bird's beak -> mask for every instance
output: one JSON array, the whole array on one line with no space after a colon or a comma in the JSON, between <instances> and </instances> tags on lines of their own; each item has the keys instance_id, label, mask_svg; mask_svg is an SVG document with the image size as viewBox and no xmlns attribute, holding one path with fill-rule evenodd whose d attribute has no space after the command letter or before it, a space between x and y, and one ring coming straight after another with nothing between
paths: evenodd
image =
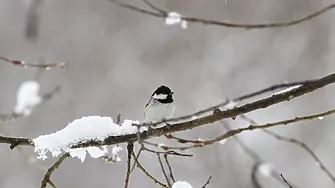
<instances>
[{"instance_id":1,"label":"bird's beak","mask_svg":"<svg viewBox=\"0 0 335 188\"><path fill-rule=\"evenodd\" d=\"M174 93L175 92L171 92L170 95L173 95Z\"/></svg>"}]
</instances>

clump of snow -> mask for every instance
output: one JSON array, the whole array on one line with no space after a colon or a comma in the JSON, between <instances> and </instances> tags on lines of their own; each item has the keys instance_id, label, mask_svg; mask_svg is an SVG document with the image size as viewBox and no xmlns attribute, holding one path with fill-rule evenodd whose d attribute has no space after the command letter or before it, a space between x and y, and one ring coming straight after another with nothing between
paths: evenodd
<instances>
[{"instance_id":1,"label":"clump of snow","mask_svg":"<svg viewBox=\"0 0 335 188\"><path fill-rule=\"evenodd\" d=\"M182 181L178 181L174 183L172 187L173 188L192 188L192 187L188 182Z\"/></svg>"},{"instance_id":2,"label":"clump of snow","mask_svg":"<svg viewBox=\"0 0 335 188\"><path fill-rule=\"evenodd\" d=\"M120 159L119 154L122 150L122 148L121 147L116 145L116 146L113 147L112 152L112 160L115 161L121 161L121 157Z\"/></svg>"},{"instance_id":3,"label":"clump of snow","mask_svg":"<svg viewBox=\"0 0 335 188\"><path fill-rule=\"evenodd\" d=\"M122 151L122 147L121 147L117 145L115 145L114 147L113 145L112 151L112 155L110 158L106 153L102 158L104 161L105 159L105 162L109 163L113 163L121 161L121 157L120 159L119 154Z\"/></svg>"},{"instance_id":4,"label":"clump of snow","mask_svg":"<svg viewBox=\"0 0 335 188\"><path fill-rule=\"evenodd\" d=\"M171 25L180 24L183 29L187 29L188 25L187 27L187 21L182 19L182 15L176 12L169 12L168 15L165 20L165 24L167 25Z\"/></svg>"},{"instance_id":5,"label":"clump of snow","mask_svg":"<svg viewBox=\"0 0 335 188\"><path fill-rule=\"evenodd\" d=\"M107 154L108 153L108 149L107 146L106 146L99 147L93 147L81 148L69 149L70 156L74 158L74 157L78 157L81 161L81 162L85 162L84 161L86 157L86 153L89 153L92 158L98 158L103 156Z\"/></svg>"},{"instance_id":6,"label":"clump of snow","mask_svg":"<svg viewBox=\"0 0 335 188\"><path fill-rule=\"evenodd\" d=\"M34 107L41 103L42 99L38 94L40 87L39 83L35 81L26 81L22 83L18 90L17 95L17 103L15 107L14 112L17 114L23 114L21 115L27 116L31 113Z\"/></svg>"},{"instance_id":7,"label":"clump of snow","mask_svg":"<svg viewBox=\"0 0 335 188\"><path fill-rule=\"evenodd\" d=\"M102 141L106 138L110 136L117 136L137 133L138 129L137 126L133 126L133 124L139 124L139 121L125 120L120 126L114 123L110 117L90 116L84 117L75 120L63 129L51 134L47 135L42 135L32 140L35 146L35 151L39 154L38 158L44 160L48 158L46 154L51 151L52 156L55 157L59 156L63 152L69 152L72 157L78 157L83 162L86 156L86 151L94 158L100 157L106 154L108 150L106 146L99 147L92 147L71 149L72 146L81 143L93 140L96 141ZM117 153L121 150L118 148L114 153Z\"/></svg>"}]
</instances>

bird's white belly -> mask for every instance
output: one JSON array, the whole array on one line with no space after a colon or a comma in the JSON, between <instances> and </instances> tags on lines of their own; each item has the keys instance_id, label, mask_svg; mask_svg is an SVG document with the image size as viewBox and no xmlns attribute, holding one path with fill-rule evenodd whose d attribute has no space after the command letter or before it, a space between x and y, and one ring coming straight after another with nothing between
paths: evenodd
<instances>
[{"instance_id":1,"label":"bird's white belly","mask_svg":"<svg viewBox=\"0 0 335 188\"><path fill-rule=\"evenodd\" d=\"M175 104L173 103L162 104L162 103L153 102L146 107L145 116L145 122L152 122L150 123L158 122L164 119L169 119L173 117L174 110L175 108Z\"/></svg>"}]
</instances>

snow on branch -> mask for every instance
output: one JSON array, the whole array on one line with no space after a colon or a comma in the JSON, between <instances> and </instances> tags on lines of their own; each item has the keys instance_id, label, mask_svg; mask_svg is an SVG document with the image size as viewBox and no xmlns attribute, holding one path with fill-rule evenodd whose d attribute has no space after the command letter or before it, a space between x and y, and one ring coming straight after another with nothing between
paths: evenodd
<instances>
[{"instance_id":1,"label":"snow on branch","mask_svg":"<svg viewBox=\"0 0 335 188\"><path fill-rule=\"evenodd\" d=\"M22 83L17 93L17 103L15 107L14 112L17 114L21 114L24 116L28 116L32 112L33 108L42 102L42 98L38 94L40 87L39 83L35 81L26 81Z\"/></svg>"},{"instance_id":2,"label":"snow on branch","mask_svg":"<svg viewBox=\"0 0 335 188\"><path fill-rule=\"evenodd\" d=\"M86 156L86 151L94 158L98 158L104 156L108 151L107 147L103 146L99 148L95 147L79 148L71 149L71 147L75 145L80 143L84 143L88 141L101 142L107 138L113 136L119 136L137 133L138 129L132 124L139 124L138 121L125 120L120 126L114 123L110 117L91 116L87 117L83 117L75 120L63 129L51 134L43 135L33 139L33 143L35 147L35 152L39 153L39 158L43 160L47 159L47 152L51 152L52 156L55 157L59 156L63 152L69 152L72 157L77 157L83 162ZM121 151L119 147L113 147L113 153L114 157L117 161L120 160L116 154Z\"/></svg>"},{"instance_id":3,"label":"snow on branch","mask_svg":"<svg viewBox=\"0 0 335 188\"><path fill-rule=\"evenodd\" d=\"M60 91L60 87L59 86L55 87L52 91L41 96L39 94L40 86L38 82L34 81L24 81L20 86L17 92L17 98L16 105L14 108L13 112L8 114L0 114L0 121L4 122L4 121L17 119L18 118L26 116L29 116L34 109L39 105L40 105L49 100L54 96L54 94Z\"/></svg>"},{"instance_id":4,"label":"snow on branch","mask_svg":"<svg viewBox=\"0 0 335 188\"><path fill-rule=\"evenodd\" d=\"M182 15L178 14L180 13L175 12L172 12L168 13L168 15L165 20L165 24L167 25L171 25L180 24L183 29L187 29L187 21L183 20Z\"/></svg>"}]
</instances>

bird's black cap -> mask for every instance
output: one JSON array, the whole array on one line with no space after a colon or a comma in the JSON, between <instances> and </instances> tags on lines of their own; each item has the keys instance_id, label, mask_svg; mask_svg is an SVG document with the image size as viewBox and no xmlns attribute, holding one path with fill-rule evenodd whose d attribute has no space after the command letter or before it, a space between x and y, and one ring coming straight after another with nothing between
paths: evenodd
<instances>
[{"instance_id":1,"label":"bird's black cap","mask_svg":"<svg viewBox=\"0 0 335 188\"><path fill-rule=\"evenodd\" d=\"M173 93L170 88L164 85L163 85L159 87L158 87L152 95L156 94L157 95L161 94L172 95Z\"/></svg>"}]
</instances>

